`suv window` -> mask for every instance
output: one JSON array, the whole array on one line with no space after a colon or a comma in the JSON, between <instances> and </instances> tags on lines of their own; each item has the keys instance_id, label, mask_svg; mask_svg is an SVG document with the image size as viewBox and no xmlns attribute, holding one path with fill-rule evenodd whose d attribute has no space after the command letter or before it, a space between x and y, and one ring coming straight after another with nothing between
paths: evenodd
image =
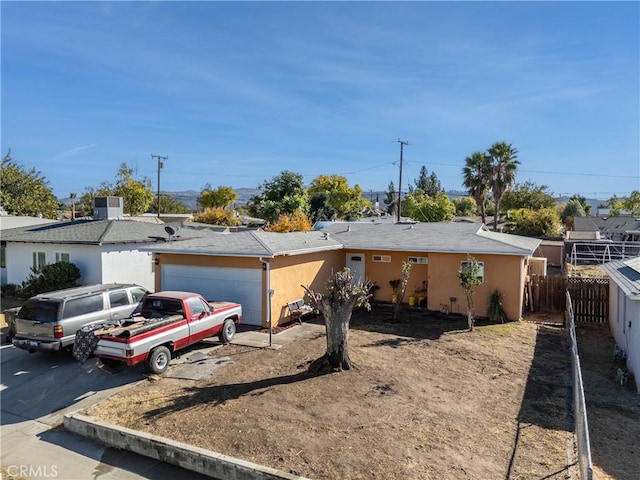
<instances>
[{"instance_id":1,"label":"suv window","mask_svg":"<svg viewBox=\"0 0 640 480\"><path fill-rule=\"evenodd\" d=\"M68 300L65 304L63 312L63 319L69 318L103 310L104 307L103 294L99 294Z\"/></svg>"},{"instance_id":2,"label":"suv window","mask_svg":"<svg viewBox=\"0 0 640 480\"><path fill-rule=\"evenodd\" d=\"M26 320L42 322L43 323L51 323L57 321L57 315L60 304L58 302L48 301L29 301L20 308L19 317Z\"/></svg>"},{"instance_id":3,"label":"suv window","mask_svg":"<svg viewBox=\"0 0 640 480\"><path fill-rule=\"evenodd\" d=\"M124 306L129 305L129 299L126 290L122 290L109 293L109 298L110 304L113 309L113 307Z\"/></svg>"}]
</instances>

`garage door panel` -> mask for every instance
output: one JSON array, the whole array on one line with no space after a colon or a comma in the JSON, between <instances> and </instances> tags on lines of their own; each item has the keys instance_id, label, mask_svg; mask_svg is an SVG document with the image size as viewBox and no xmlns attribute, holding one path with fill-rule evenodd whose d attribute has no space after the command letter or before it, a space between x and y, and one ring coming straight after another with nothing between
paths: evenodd
<instances>
[{"instance_id":1,"label":"garage door panel","mask_svg":"<svg viewBox=\"0 0 640 480\"><path fill-rule=\"evenodd\" d=\"M257 269L221 268L192 266L164 265L162 271L162 290L174 290L191 291L199 293L209 300L224 300L236 302L242 304L243 310L243 323L254 325L262 325L262 271Z\"/></svg>"}]
</instances>

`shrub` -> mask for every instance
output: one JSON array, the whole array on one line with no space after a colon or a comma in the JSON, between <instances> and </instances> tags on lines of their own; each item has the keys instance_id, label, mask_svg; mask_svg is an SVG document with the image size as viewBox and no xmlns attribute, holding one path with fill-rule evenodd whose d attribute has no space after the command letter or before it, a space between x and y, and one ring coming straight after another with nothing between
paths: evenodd
<instances>
[{"instance_id":1,"label":"shrub","mask_svg":"<svg viewBox=\"0 0 640 480\"><path fill-rule=\"evenodd\" d=\"M23 284L17 293L19 297L28 298L38 294L77 286L77 281L81 276L80 270L75 264L67 262L59 262L46 265L38 269L32 268L32 272Z\"/></svg>"},{"instance_id":2,"label":"shrub","mask_svg":"<svg viewBox=\"0 0 640 480\"><path fill-rule=\"evenodd\" d=\"M503 308L502 303L503 294L499 290L495 289L489 296L488 307L488 312L490 321L503 323L508 320Z\"/></svg>"}]
</instances>

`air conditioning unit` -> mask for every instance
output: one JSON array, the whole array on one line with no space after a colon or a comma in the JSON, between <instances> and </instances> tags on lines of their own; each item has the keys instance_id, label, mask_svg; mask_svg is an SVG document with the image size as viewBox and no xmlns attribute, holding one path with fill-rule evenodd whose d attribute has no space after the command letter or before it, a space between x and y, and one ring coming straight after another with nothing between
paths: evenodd
<instances>
[{"instance_id":1,"label":"air conditioning unit","mask_svg":"<svg viewBox=\"0 0 640 480\"><path fill-rule=\"evenodd\" d=\"M123 197L106 196L101 197L94 197L93 204L93 218L97 220L114 219L118 219L124 217L123 204Z\"/></svg>"}]
</instances>

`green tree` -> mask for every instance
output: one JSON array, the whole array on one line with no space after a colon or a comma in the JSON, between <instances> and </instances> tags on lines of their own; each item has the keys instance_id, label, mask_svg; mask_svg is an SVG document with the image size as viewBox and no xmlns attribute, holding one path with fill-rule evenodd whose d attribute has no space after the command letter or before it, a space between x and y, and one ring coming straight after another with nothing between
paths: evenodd
<instances>
[{"instance_id":1,"label":"green tree","mask_svg":"<svg viewBox=\"0 0 640 480\"><path fill-rule=\"evenodd\" d=\"M552 207L555 205L556 201L549 191L547 185L537 185L533 182L527 181L523 183L517 183L509 190L504 193L501 202L501 207L503 211L525 208L535 210Z\"/></svg>"},{"instance_id":2,"label":"green tree","mask_svg":"<svg viewBox=\"0 0 640 480\"><path fill-rule=\"evenodd\" d=\"M167 194L160 194L160 210L162 214L188 214L192 213L191 209L186 206L183 202ZM153 202L149 209L149 213L157 213L157 203Z\"/></svg>"},{"instance_id":3,"label":"green tree","mask_svg":"<svg viewBox=\"0 0 640 480\"><path fill-rule=\"evenodd\" d=\"M583 208L585 213L583 216L590 216L591 214L591 206L587 201L586 197L583 196L578 194L573 194L569 199L569 201L574 200L578 202L582 205Z\"/></svg>"},{"instance_id":4,"label":"green tree","mask_svg":"<svg viewBox=\"0 0 640 480\"><path fill-rule=\"evenodd\" d=\"M299 211L307 215L309 208L309 197L303 185L303 176L297 173L289 171L283 171L280 175L275 177L270 181L265 181L261 187L262 193L251 198L248 203L248 208L252 216L258 217L263 219L270 223L274 223L281 214L292 214Z\"/></svg>"},{"instance_id":5,"label":"green tree","mask_svg":"<svg viewBox=\"0 0 640 480\"><path fill-rule=\"evenodd\" d=\"M609 214L612 216L620 216L620 211L624 209L624 199L620 199L615 195L602 204L602 207L609 209Z\"/></svg>"},{"instance_id":6,"label":"green tree","mask_svg":"<svg viewBox=\"0 0 640 480\"><path fill-rule=\"evenodd\" d=\"M329 205L329 195L323 191L318 193L315 193L310 196L310 211L311 219L314 223L320 221L332 221L337 219L339 213Z\"/></svg>"},{"instance_id":7,"label":"green tree","mask_svg":"<svg viewBox=\"0 0 640 480\"><path fill-rule=\"evenodd\" d=\"M362 212L371 205L369 201L362 197L362 189L357 185L350 187L346 178L338 175L321 175L315 178L306 191L311 196L319 194L324 194L327 196L326 205L336 213L336 217L343 220L356 220L362 217ZM315 212L311 209L311 216L315 217Z\"/></svg>"},{"instance_id":8,"label":"green tree","mask_svg":"<svg viewBox=\"0 0 640 480\"><path fill-rule=\"evenodd\" d=\"M57 218L58 201L52 191L48 186L48 182L41 173L32 168L28 170L12 160L10 150L2 159L0 166L0 203L8 214L19 216L40 216L51 219Z\"/></svg>"},{"instance_id":9,"label":"green tree","mask_svg":"<svg viewBox=\"0 0 640 480\"><path fill-rule=\"evenodd\" d=\"M444 192L439 193L434 197L427 196L421 189L417 189L406 195L403 201L402 211L404 215L421 222L430 222L449 221L454 218L456 210L455 206Z\"/></svg>"},{"instance_id":10,"label":"green tree","mask_svg":"<svg viewBox=\"0 0 640 480\"><path fill-rule=\"evenodd\" d=\"M211 185L207 184L201 191L198 200L199 205L206 209L207 208L215 207L226 208L234 204L238 198L238 194L232 187L226 186L220 186L215 190L211 188Z\"/></svg>"},{"instance_id":11,"label":"green tree","mask_svg":"<svg viewBox=\"0 0 640 480\"><path fill-rule=\"evenodd\" d=\"M561 235L562 227L560 218L558 211L555 207L548 207L537 210L522 209L510 211L509 215L510 221L505 225L504 229L505 233L517 234L517 235L537 237L557 237Z\"/></svg>"},{"instance_id":12,"label":"green tree","mask_svg":"<svg viewBox=\"0 0 640 480\"><path fill-rule=\"evenodd\" d=\"M115 184L108 181L102 182L98 188L86 187L84 192L81 197L80 202L86 213L93 214L93 199L97 196L117 196L123 198L124 208L124 212L133 216L139 215L149 210L155 199L155 195L151 189L152 185L151 180L145 177L140 180L133 179L135 171L124 162L122 162L116 175L116 180Z\"/></svg>"},{"instance_id":13,"label":"green tree","mask_svg":"<svg viewBox=\"0 0 640 480\"><path fill-rule=\"evenodd\" d=\"M475 152L465 159L465 166L462 170L463 176L463 184L467 189L470 196L474 199L479 210L482 219L482 223L486 225L486 209L490 191L491 173L491 160L484 152Z\"/></svg>"},{"instance_id":14,"label":"green tree","mask_svg":"<svg viewBox=\"0 0 640 480\"><path fill-rule=\"evenodd\" d=\"M583 205L576 199L571 198L562 208L560 216L562 222L565 223L569 217L582 217L587 216Z\"/></svg>"},{"instance_id":15,"label":"green tree","mask_svg":"<svg viewBox=\"0 0 640 480\"><path fill-rule=\"evenodd\" d=\"M469 331L473 331L474 327L474 307L473 303L474 287L483 283L484 281L481 275L481 268L479 263L475 258L468 254L466 262L463 262L457 274L460 284L464 291L467 305L467 315Z\"/></svg>"},{"instance_id":16,"label":"green tree","mask_svg":"<svg viewBox=\"0 0 640 480\"><path fill-rule=\"evenodd\" d=\"M477 211L477 204L475 200L471 197L460 197L451 199L454 205L456 210L456 216L472 216L476 215Z\"/></svg>"},{"instance_id":17,"label":"green tree","mask_svg":"<svg viewBox=\"0 0 640 480\"><path fill-rule=\"evenodd\" d=\"M439 193L444 192L441 184L434 171L430 175L424 165L421 168L418 179L414 180L414 182L416 189L420 189L427 195L431 197L435 197Z\"/></svg>"},{"instance_id":18,"label":"green tree","mask_svg":"<svg viewBox=\"0 0 640 480\"><path fill-rule=\"evenodd\" d=\"M349 325L353 310L357 305L370 310L369 300L372 283L368 281L356 281L347 267L340 271L333 274L326 283L326 293L319 293L312 290L307 286L303 287L309 299L309 304L323 315L326 328L327 347L325 354L314 361L309 366L308 371L312 373L348 370L352 368L352 363L349 356L349 344L348 339Z\"/></svg>"},{"instance_id":19,"label":"green tree","mask_svg":"<svg viewBox=\"0 0 640 480\"><path fill-rule=\"evenodd\" d=\"M640 216L640 191L635 190L631 192L630 196L624 199L623 203L624 209L631 211L633 216Z\"/></svg>"},{"instance_id":20,"label":"green tree","mask_svg":"<svg viewBox=\"0 0 640 480\"><path fill-rule=\"evenodd\" d=\"M398 194L395 188L393 181L390 181L387 191L385 192L384 203L386 206L387 213L392 214L396 211L397 206Z\"/></svg>"},{"instance_id":21,"label":"green tree","mask_svg":"<svg viewBox=\"0 0 640 480\"><path fill-rule=\"evenodd\" d=\"M116 182L110 194L116 196L123 197L124 207L124 212L133 216L142 214L147 211L154 201L155 197L151 189L152 185L151 180L147 178L143 178L140 180L133 179L134 169L130 168L123 161L116 175Z\"/></svg>"},{"instance_id":22,"label":"green tree","mask_svg":"<svg viewBox=\"0 0 640 480\"><path fill-rule=\"evenodd\" d=\"M494 224L494 230L496 232L501 210L500 203L505 192L509 190L515 180L515 176L519 162L517 159L517 150L505 142L496 142L488 149L487 153L491 160L491 190L495 205Z\"/></svg>"}]
</instances>

